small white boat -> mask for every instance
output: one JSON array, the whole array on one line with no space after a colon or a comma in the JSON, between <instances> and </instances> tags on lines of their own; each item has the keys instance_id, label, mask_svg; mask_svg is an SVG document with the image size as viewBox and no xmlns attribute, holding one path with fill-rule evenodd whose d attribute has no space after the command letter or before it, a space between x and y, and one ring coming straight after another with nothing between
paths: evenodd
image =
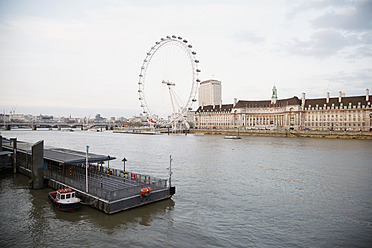
<instances>
[{"instance_id":1,"label":"small white boat","mask_svg":"<svg viewBox=\"0 0 372 248\"><path fill-rule=\"evenodd\" d=\"M241 139L241 137L239 136L225 136L224 139Z\"/></svg>"},{"instance_id":2,"label":"small white boat","mask_svg":"<svg viewBox=\"0 0 372 248\"><path fill-rule=\"evenodd\" d=\"M67 189L58 189L60 190L50 192L48 197L55 207L63 211L72 211L77 210L80 206L80 198L76 197L75 191L70 188L65 188Z\"/></svg>"},{"instance_id":3,"label":"small white boat","mask_svg":"<svg viewBox=\"0 0 372 248\"><path fill-rule=\"evenodd\" d=\"M194 133L194 136L204 136L204 133Z\"/></svg>"},{"instance_id":4,"label":"small white boat","mask_svg":"<svg viewBox=\"0 0 372 248\"><path fill-rule=\"evenodd\" d=\"M89 131L98 132L103 132L103 128L90 128Z\"/></svg>"}]
</instances>

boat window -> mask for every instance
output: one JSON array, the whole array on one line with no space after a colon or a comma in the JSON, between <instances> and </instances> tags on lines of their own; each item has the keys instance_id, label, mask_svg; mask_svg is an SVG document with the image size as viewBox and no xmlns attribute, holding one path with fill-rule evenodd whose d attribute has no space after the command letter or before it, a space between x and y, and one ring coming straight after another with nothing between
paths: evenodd
<instances>
[{"instance_id":1,"label":"boat window","mask_svg":"<svg viewBox=\"0 0 372 248\"><path fill-rule=\"evenodd\" d=\"M71 194L66 194L66 199L67 199L71 198Z\"/></svg>"},{"instance_id":2,"label":"boat window","mask_svg":"<svg viewBox=\"0 0 372 248\"><path fill-rule=\"evenodd\" d=\"M56 197L59 201L60 197L60 194L58 192Z\"/></svg>"},{"instance_id":3,"label":"boat window","mask_svg":"<svg viewBox=\"0 0 372 248\"><path fill-rule=\"evenodd\" d=\"M61 199L65 199L65 195L61 195Z\"/></svg>"},{"instance_id":4,"label":"boat window","mask_svg":"<svg viewBox=\"0 0 372 248\"><path fill-rule=\"evenodd\" d=\"M75 193L72 193L72 198L76 197L75 196Z\"/></svg>"}]
</instances>

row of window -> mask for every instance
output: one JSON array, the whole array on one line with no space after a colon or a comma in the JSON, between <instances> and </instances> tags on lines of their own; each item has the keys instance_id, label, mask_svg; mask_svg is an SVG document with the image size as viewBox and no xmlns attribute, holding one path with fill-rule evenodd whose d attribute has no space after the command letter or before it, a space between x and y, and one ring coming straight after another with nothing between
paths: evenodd
<instances>
[{"instance_id":1,"label":"row of window","mask_svg":"<svg viewBox=\"0 0 372 248\"><path fill-rule=\"evenodd\" d=\"M305 126L308 127L323 127L321 126L327 127L325 126L330 127L334 126L336 127L341 126L339 127L345 126L345 127L349 126L350 127L355 126L353 127L358 126L365 126L365 125L364 121L363 123L305 123Z\"/></svg>"}]
</instances>

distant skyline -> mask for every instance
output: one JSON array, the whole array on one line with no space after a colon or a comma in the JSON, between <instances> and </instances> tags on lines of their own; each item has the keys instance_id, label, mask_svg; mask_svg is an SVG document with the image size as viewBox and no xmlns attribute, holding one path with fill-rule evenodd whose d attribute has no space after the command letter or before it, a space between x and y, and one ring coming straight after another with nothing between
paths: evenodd
<instances>
[{"instance_id":1,"label":"distant skyline","mask_svg":"<svg viewBox=\"0 0 372 248\"><path fill-rule=\"evenodd\" d=\"M222 98L224 104L232 103L234 98L241 100L270 100L273 84L278 88L278 99L300 96L304 91L307 98L323 98L328 91L333 98L341 91L347 96L364 95L366 88L372 89L372 1L362 0L335 0L313 1L265 0L261 1L227 0L156 1L84 0L77 1L37 0L0 0L0 113L13 111L17 113L80 117L94 116L99 112L103 117L120 116L130 117L142 112L138 98L138 77L143 59L155 42L168 35L182 36L191 42L197 53L201 71L200 80L216 79L222 82Z\"/></svg>"}]
</instances>

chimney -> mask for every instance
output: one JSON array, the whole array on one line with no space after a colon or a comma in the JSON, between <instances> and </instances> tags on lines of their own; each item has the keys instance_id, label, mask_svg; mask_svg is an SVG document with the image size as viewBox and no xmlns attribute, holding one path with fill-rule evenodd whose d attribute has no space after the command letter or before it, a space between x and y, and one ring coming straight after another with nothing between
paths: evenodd
<instances>
[{"instance_id":1,"label":"chimney","mask_svg":"<svg viewBox=\"0 0 372 248\"><path fill-rule=\"evenodd\" d=\"M301 99L302 101L301 106L302 104L302 108L304 108L305 102L305 93L302 93L302 99Z\"/></svg>"},{"instance_id":2,"label":"chimney","mask_svg":"<svg viewBox=\"0 0 372 248\"><path fill-rule=\"evenodd\" d=\"M327 105L329 102L330 94L331 93L327 92L327 96L326 101Z\"/></svg>"},{"instance_id":3,"label":"chimney","mask_svg":"<svg viewBox=\"0 0 372 248\"><path fill-rule=\"evenodd\" d=\"M234 108L237 103L237 98L234 98L233 101L233 107L234 105Z\"/></svg>"},{"instance_id":4,"label":"chimney","mask_svg":"<svg viewBox=\"0 0 372 248\"><path fill-rule=\"evenodd\" d=\"M339 91L339 103L343 102L342 101L342 93L343 92Z\"/></svg>"},{"instance_id":5,"label":"chimney","mask_svg":"<svg viewBox=\"0 0 372 248\"><path fill-rule=\"evenodd\" d=\"M369 99L369 89L366 89L366 100L368 103Z\"/></svg>"}]
</instances>

